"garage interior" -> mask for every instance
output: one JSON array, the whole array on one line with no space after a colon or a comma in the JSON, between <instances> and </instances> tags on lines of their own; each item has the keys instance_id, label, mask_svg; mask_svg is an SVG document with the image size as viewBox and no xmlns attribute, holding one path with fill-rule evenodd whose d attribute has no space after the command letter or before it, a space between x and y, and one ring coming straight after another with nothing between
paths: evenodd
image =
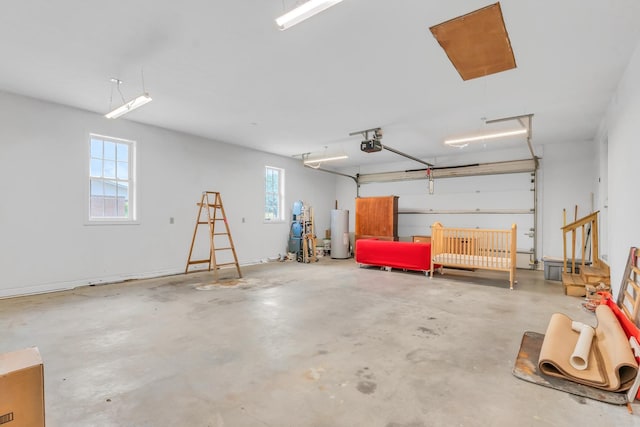
<instances>
[{"instance_id":1,"label":"garage interior","mask_svg":"<svg viewBox=\"0 0 640 427\"><path fill-rule=\"evenodd\" d=\"M135 3L26 0L9 6L0 18L0 110L0 169L4 201L0 206L0 355L37 347L43 365L43 416L48 426L353 426L416 427L434 425L637 425L640 403L613 404L524 381L513 373L525 331L544 333L554 312L595 327L597 318L582 296L571 295L578 285L550 275L569 255L586 271L602 263L614 299L626 284L629 250L640 243L635 172L640 155L635 119L640 113L640 4L631 0L539 2L399 2L343 0L292 25L274 22L282 14L317 1ZM511 291L507 272L478 268L411 269L359 264L356 249L360 238L430 244L434 224L457 230L516 230L516 281ZM392 197L395 207L391 234L361 232L362 222L381 224L380 212L365 214L357 201ZM201 236L212 226L199 213L205 192L215 193L216 237ZM15 412L0 406L0 425L25 426ZM343 236L334 235L333 211L344 211L347 227ZM590 225L573 240L563 227L582 218ZM0 404L19 395L2 382ZM498 244L491 247L493 259L507 249ZM10 377L0 362L0 380Z\"/></svg>"}]
</instances>

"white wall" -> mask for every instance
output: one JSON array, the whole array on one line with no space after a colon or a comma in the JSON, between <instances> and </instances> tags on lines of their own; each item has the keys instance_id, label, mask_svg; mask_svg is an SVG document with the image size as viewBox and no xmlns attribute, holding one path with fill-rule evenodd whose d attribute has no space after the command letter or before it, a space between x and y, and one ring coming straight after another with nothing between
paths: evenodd
<instances>
[{"instance_id":1,"label":"white wall","mask_svg":"<svg viewBox=\"0 0 640 427\"><path fill-rule=\"evenodd\" d=\"M232 235L241 264L254 263L286 252L289 223L263 224L264 165L285 168L286 210L289 221L292 202L301 198L315 209L317 234L321 235L329 227L330 213L335 201L335 176L304 168L299 161L123 120L110 121L97 114L0 92L0 184L2 199L0 206L0 297L69 288L84 284L176 273L184 270L197 210L196 203L204 190L221 192ZM94 133L137 141L138 225L86 225L88 141L90 133ZM170 216L176 219L174 224L169 223Z\"/></svg>"},{"instance_id":2,"label":"white wall","mask_svg":"<svg viewBox=\"0 0 640 427\"><path fill-rule=\"evenodd\" d=\"M609 238L608 185L609 181L608 162L608 139L606 127L606 119L603 119L596 138L598 155L597 160L598 175L596 185L597 189L596 194L596 210L600 211L599 234L599 242L600 258L609 263Z\"/></svg>"},{"instance_id":3,"label":"white wall","mask_svg":"<svg viewBox=\"0 0 640 427\"><path fill-rule=\"evenodd\" d=\"M640 44L639 44L622 78L607 112L608 148L608 236L609 258L613 296L617 295L626 263L630 246L640 246L640 187L638 179L638 169L640 165L640 134L639 129L640 107Z\"/></svg>"},{"instance_id":4,"label":"white wall","mask_svg":"<svg viewBox=\"0 0 640 427\"><path fill-rule=\"evenodd\" d=\"M576 205L578 209L577 219L583 217L592 212L592 198L597 190L594 184L597 180L598 173L597 168L596 144L592 141L582 141L550 144L544 145L544 154L540 163L540 203L541 221L538 225L542 235L542 255L561 259L563 255L563 235L561 229L563 225L563 209L566 209L566 222L570 223L574 221ZM579 234L576 251L576 257L580 259L581 245ZM567 256L571 255L570 239L567 239Z\"/></svg>"}]
</instances>

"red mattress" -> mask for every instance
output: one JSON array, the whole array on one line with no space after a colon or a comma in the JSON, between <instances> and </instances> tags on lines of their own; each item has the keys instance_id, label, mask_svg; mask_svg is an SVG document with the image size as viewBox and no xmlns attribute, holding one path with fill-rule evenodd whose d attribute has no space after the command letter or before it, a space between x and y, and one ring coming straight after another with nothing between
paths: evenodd
<instances>
[{"instance_id":1,"label":"red mattress","mask_svg":"<svg viewBox=\"0 0 640 427\"><path fill-rule=\"evenodd\" d=\"M431 247L431 243L405 242L370 239L360 239L356 241L356 262L362 264L411 270L424 271L430 270Z\"/></svg>"}]
</instances>

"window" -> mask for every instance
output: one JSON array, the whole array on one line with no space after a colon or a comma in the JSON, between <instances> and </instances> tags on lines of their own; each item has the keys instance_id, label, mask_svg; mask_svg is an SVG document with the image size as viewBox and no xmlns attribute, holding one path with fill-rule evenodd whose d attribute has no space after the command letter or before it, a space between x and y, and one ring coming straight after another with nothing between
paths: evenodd
<instances>
[{"instance_id":1,"label":"window","mask_svg":"<svg viewBox=\"0 0 640 427\"><path fill-rule=\"evenodd\" d=\"M90 138L89 209L89 221L132 221L136 220L134 200L135 191L134 172L134 158L135 142L91 134Z\"/></svg>"},{"instance_id":2,"label":"window","mask_svg":"<svg viewBox=\"0 0 640 427\"><path fill-rule=\"evenodd\" d=\"M265 169L265 203L264 220L269 222L278 221L285 221L283 209L284 201L284 170L282 169L266 166Z\"/></svg>"}]
</instances>

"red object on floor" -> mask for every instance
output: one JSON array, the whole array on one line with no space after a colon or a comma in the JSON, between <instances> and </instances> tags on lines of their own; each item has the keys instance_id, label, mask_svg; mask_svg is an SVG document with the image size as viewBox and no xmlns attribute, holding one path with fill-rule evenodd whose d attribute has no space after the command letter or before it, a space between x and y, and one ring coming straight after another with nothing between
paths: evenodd
<instances>
[{"instance_id":1,"label":"red object on floor","mask_svg":"<svg viewBox=\"0 0 640 427\"><path fill-rule=\"evenodd\" d=\"M356 262L361 264L427 272L430 268L431 248L431 243L389 241L373 239L360 239L356 241Z\"/></svg>"},{"instance_id":2,"label":"red object on floor","mask_svg":"<svg viewBox=\"0 0 640 427\"><path fill-rule=\"evenodd\" d=\"M600 303L609 306L615 315L619 322L627 337L627 338L634 337L640 344L640 331L635 325L625 314L618 306L609 292L597 292L602 298ZM640 401L640 389L636 395L636 399ZM636 357L636 361L640 364L640 357Z\"/></svg>"}]
</instances>

